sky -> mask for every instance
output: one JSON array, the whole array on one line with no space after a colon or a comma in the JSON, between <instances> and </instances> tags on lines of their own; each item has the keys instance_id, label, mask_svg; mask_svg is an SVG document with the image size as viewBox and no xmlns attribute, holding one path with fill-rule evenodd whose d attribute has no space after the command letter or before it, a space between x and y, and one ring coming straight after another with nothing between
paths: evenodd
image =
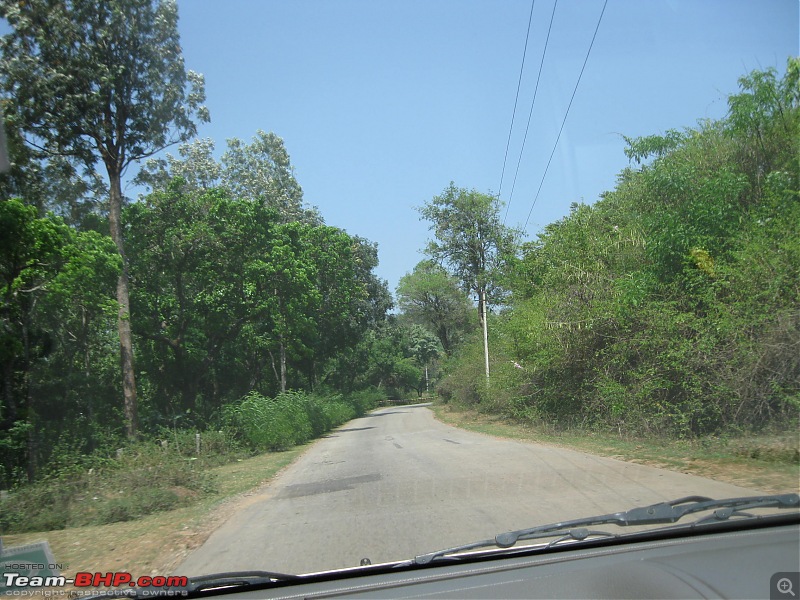
<instances>
[{"instance_id":1,"label":"sky","mask_svg":"<svg viewBox=\"0 0 800 600\"><path fill-rule=\"evenodd\" d=\"M553 148L605 0L559 0L534 0L532 20L507 160L506 153L532 0L178 0L181 40L186 67L204 74L211 122L200 126L198 137L214 139L219 157L229 137L250 140L260 128L283 138L307 203L318 207L327 223L378 243L380 263L377 272L393 292L399 279L414 268L431 233L415 209L442 192L452 180L457 186L497 195L508 204L506 225L525 227L526 239L533 238L542 227L567 215L571 202L595 203L601 193L614 187L617 174L628 165L622 135L636 137L695 125L699 119L725 117L727 95L737 91L737 78L753 69L774 67L783 74L788 56L799 54L799 0L609 0L558 144ZM524 151L519 155L528 115L532 114ZM531 103L543 54L541 76L532 112ZM552 13L553 21L545 54L545 40ZM545 178L543 173L552 152L554 157Z\"/></svg>"}]
</instances>

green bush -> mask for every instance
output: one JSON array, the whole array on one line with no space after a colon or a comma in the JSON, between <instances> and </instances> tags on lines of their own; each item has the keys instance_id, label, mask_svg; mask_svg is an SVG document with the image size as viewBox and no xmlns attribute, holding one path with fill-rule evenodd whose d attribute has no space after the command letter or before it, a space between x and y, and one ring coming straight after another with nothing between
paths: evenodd
<instances>
[{"instance_id":1,"label":"green bush","mask_svg":"<svg viewBox=\"0 0 800 600\"><path fill-rule=\"evenodd\" d=\"M248 394L237 404L227 406L224 413L226 424L232 434L248 447L257 451L269 451L282 450L297 444L302 444L352 419L362 415L376 406L379 400L385 398L384 393L379 390L370 389L345 396L337 394L323 396L296 391L281 393L272 400L254 391Z\"/></svg>"},{"instance_id":2,"label":"green bush","mask_svg":"<svg viewBox=\"0 0 800 600\"><path fill-rule=\"evenodd\" d=\"M215 478L194 459L182 456L169 446L165 447L153 440L144 440L123 447L121 456L93 456L83 457L89 468L78 469L73 465L58 469L59 473L32 484L23 485L11 490L8 497L0 502L0 534L61 529L72 526L93 525L138 518L156 511L171 509L215 490Z\"/></svg>"},{"instance_id":3,"label":"green bush","mask_svg":"<svg viewBox=\"0 0 800 600\"><path fill-rule=\"evenodd\" d=\"M356 409L351 405L341 401L331 401L324 404L324 410L327 417L331 423L332 427L336 427L356 417Z\"/></svg>"},{"instance_id":4,"label":"green bush","mask_svg":"<svg viewBox=\"0 0 800 600\"><path fill-rule=\"evenodd\" d=\"M352 404L358 417L362 416L371 410L375 409L379 404L387 399L387 395L384 389L372 388L366 389L351 393L347 398Z\"/></svg>"},{"instance_id":5,"label":"green bush","mask_svg":"<svg viewBox=\"0 0 800 600\"><path fill-rule=\"evenodd\" d=\"M0 502L0 534L8 533L62 529L66 527L70 519L72 503L78 492L78 485L76 481L60 479L51 479L20 487L11 491L8 497Z\"/></svg>"}]
</instances>

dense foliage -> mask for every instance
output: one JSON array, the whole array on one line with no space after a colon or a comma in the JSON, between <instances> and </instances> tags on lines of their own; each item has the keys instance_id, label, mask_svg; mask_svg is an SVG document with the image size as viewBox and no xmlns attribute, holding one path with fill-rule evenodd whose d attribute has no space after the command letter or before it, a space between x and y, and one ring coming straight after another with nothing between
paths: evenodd
<instances>
[{"instance_id":1,"label":"dense foliage","mask_svg":"<svg viewBox=\"0 0 800 600\"><path fill-rule=\"evenodd\" d=\"M260 130L250 144L232 138L219 163L212 157L213 141L192 139L198 122L207 121L203 77L185 69L177 33L177 5L171 0L115 0L100 7L87 1L15 3L0 0L0 12L13 30L1 39L0 91L12 168L0 178L0 488L75 475L118 455L118 449L163 438L165 433L223 431L249 451L280 447L281 443L258 443L236 418L259 397L261 404L293 412L290 389L315 393L307 402L314 436L374 405L378 398L420 389L423 376L414 356L427 356L404 327L386 323L392 300L385 282L376 277L377 245L325 224L317 210L306 205L281 137ZM121 176L127 167L178 141L179 156L148 161L134 180L151 191L135 203L121 197ZM107 182L94 168L105 165ZM306 429L290 438L306 441Z\"/></svg>"},{"instance_id":2,"label":"dense foliage","mask_svg":"<svg viewBox=\"0 0 800 600\"><path fill-rule=\"evenodd\" d=\"M62 2L1 0L0 16L10 24L12 31L0 39L1 64L0 87L5 96L5 109L17 127L10 139L24 138L27 150L53 164L68 167L74 180L80 167L88 181L97 182L96 165L102 164L108 179L108 230L122 260L116 288L118 308L117 326L125 424L128 437L134 439L138 432L137 401L127 264L121 217L123 204L122 177L129 166L177 142L191 139L196 133L196 121L208 121L203 76L185 69L177 30L178 12L175 0L112 0L99 4L90 0L69 0ZM24 181L32 179L23 173Z\"/></svg>"},{"instance_id":3,"label":"dense foliage","mask_svg":"<svg viewBox=\"0 0 800 600\"><path fill-rule=\"evenodd\" d=\"M362 412L365 406L342 404L336 389L349 393L375 385L417 389L421 374L400 386L376 374L376 361L345 361L364 347L368 353L389 333L378 333L390 303L384 283L375 278L376 246L333 227L283 219L266 201L232 199L227 189L191 187L175 177L162 189L131 205L124 214L137 354L141 422L146 435L157 435L165 428L206 430L234 424L229 418L254 398L278 397L275 405L290 410L281 393L289 389L322 390L335 395L327 402L315 396L326 426L312 428L315 434ZM110 238L94 231L80 231L54 216L36 217L36 209L12 198L0 204L3 313L3 396L2 411L3 479L6 483L49 475L65 454L78 462L93 452L113 453L120 443L123 422L114 375L114 285L121 263ZM388 378L413 350L403 347L388 358ZM252 450L277 447L282 444L252 444ZM308 435L291 438L303 442Z\"/></svg>"},{"instance_id":4,"label":"dense foliage","mask_svg":"<svg viewBox=\"0 0 800 600\"><path fill-rule=\"evenodd\" d=\"M510 306L495 317L490 332L495 374L488 390L481 379L476 347L467 345L440 390L446 395L521 419L552 424L611 428L626 433L689 436L797 426L800 403L800 224L800 59L790 59L785 77L779 79L773 70L754 72L740 79L741 92L730 98L727 118L659 136L628 140L627 155L637 164L620 173L618 186L593 205L573 205L569 216L546 227L537 240L524 246L520 265L507 273L513 291Z\"/></svg>"}]
</instances>

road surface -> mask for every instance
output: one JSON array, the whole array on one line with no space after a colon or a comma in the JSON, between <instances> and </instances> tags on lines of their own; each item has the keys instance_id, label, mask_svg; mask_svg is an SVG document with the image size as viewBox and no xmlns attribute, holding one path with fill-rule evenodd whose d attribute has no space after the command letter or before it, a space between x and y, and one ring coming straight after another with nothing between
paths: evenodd
<instances>
[{"instance_id":1,"label":"road surface","mask_svg":"<svg viewBox=\"0 0 800 600\"><path fill-rule=\"evenodd\" d=\"M689 495L728 497L752 495L758 492L716 481L559 448L501 439L461 430L436 421L428 407L419 405L385 408L350 422L312 445L306 453L268 485L255 500L234 515L176 569L176 574L191 575L258 569L289 573L303 573L354 566L367 556L374 563L410 558L422 553L491 537L504 531L568 519L607 513Z\"/></svg>"}]
</instances>

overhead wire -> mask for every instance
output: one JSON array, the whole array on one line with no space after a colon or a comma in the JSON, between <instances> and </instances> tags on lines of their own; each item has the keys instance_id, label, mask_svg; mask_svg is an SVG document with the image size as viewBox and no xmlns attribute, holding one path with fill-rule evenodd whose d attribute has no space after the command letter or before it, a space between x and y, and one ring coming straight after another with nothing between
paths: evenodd
<instances>
[{"instance_id":1,"label":"overhead wire","mask_svg":"<svg viewBox=\"0 0 800 600\"><path fill-rule=\"evenodd\" d=\"M534 199L522 230L526 229L531 216L539 196L550 165L562 133L572 104L583 74L591 52L606 8L608 0L605 0L595 28L593 36L590 44L569 103L560 127L558 135L555 142Z\"/></svg>"},{"instance_id":2,"label":"overhead wire","mask_svg":"<svg viewBox=\"0 0 800 600\"><path fill-rule=\"evenodd\" d=\"M498 198L501 194L507 160L518 101L525 61L534 8L535 0L532 0L525 42L515 98L514 107L512 113L512 117L510 125L505 153L498 192Z\"/></svg>"},{"instance_id":3,"label":"overhead wire","mask_svg":"<svg viewBox=\"0 0 800 600\"><path fill-rule=\"evenodd\" d=\"M506 212L504 217L503 224L505 224L510 207L523 155L534 107L540 81L541 74L548 46L558 0L555 0L551 14L550 20L538 72L532 101L520 151L509 198L506 208Z\"/></svg>"}]
</instances>

